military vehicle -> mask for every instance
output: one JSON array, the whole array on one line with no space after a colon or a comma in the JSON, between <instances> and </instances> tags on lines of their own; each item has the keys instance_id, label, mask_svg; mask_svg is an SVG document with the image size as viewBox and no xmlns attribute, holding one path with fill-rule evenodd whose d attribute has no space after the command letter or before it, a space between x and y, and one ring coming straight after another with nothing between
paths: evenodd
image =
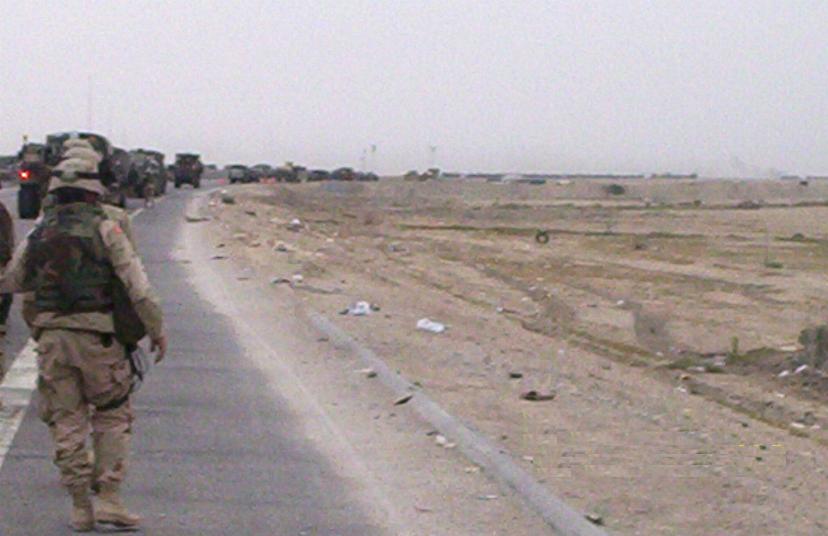
<instances>
[{"instance_id":1,"label":"military vehicle","mask_svg":"<svg viewBox=\"0 0 828 536\"><path fill-rule=\"evenodd\" d=\"M266 179L275 177L275 171L273 167L267 164L257 164L250 168L254 175L259 179Z\"/></svg>"},{"instance_id":2,"label":"military vehicle","mask_svg":"<svg viewBox=\"0 0 828 536\"><path fill-rule=\"evenodd\" d=\"M175 162L173 165L174 181L175 188L180 188L182 184L190 184L195 188L200 188L201 178L203 170L203 166L200 160L200 155L192 153L178 153Z\"/></svg>"},{"instance_id":3,"label":"military vehicle","mask_svg":"<svg viewBox=\"0 0 828 536\"><path fill-rule=\"evenodd\" d=\"M337 169L333 171L332 175L332 179L336 181L354 181L356 178L356 174L352 168L348 167L343 167Z\"/></svg>"},{"instance_id":4,"label":"military vehicle","mask_svg":"<svg viewBox=\"0 0 828 536\"><path fill-rule=\"evenodd\" d=\"M127 197L132 195L132 186L131 182L134 178L131 176L132 164L132 159L130 153L121 148L113 147L109 167L114 177L114 181L109 187L109 191L104 200L109 203L122 208L126 208L127 201Z\"/></svg>"},{"instance_id":5,"label":"military vehicle","mask_svg":"<svg viewBox=\"0 0 828 536\"><path fill-rule=\"evenodd\" d=\"M24 219L34 219L38 217L41 207L42 200L47 193L50 176L50 168L47 164L47 145L38 143L25 143L18 155L19 164L17 171L17 175L19 182L19 188L17 200L19 218Z\"/></svg>"},{"instance_id":6,"label":"military vehicle","mask_svg":"<svg viewBox=\"0 0 828 536\"><path fill-rule=\"evenodd\" d=\"M240 183L248 183L257 181L256 175L246 166L239 164L227 166L228 174L228 178L231 184Z\"/></svg>"},{"instance_id":7,"label":"military vehicle","mask_svg":"<svg viewBox=\"0 0 828 536\"><path fill-rule=\"evenodd\" d=\"M118 204L124 201L120 193L120 184L113 167L113 148L106 138L98 134L87 132L63 132L47 135L45 144L25 143L18 156L20 161L18 172L21 187L18 193L18 210L21 219L32 219L37 218L44 198L47 193L51 169L60 162L64 142L71 138L78 138L87 140L103 159L99 167L100 180L111 192L104 200Z\"/></svg>"},{"instance_id":8,"label":"military vehicle","mask_svg":"<svg viewBox=\"0 0 828 536\"><path fill-rule=\"evenodd\" d=\"M318 170L313 170L309 172L307 180L310 182L326 181L331 179L331 173L325 170L316 169Z\"/></svg>"},{"instance_id":9,"label":"military vehicle","mask_svg":"<svg viewBox=\"0 0 828 536\"><path fill-rule=\"evenodd\" d=\"M130 151L131 161L131 166L129 182L131 190L131 194L137 197L142 197L146 190L146 186L151 182L157 195L161 195L165 193L168 180L168 173L164 163L164 155L158 151L145 149L136 149Z\"/></svg>"}]
</instances>

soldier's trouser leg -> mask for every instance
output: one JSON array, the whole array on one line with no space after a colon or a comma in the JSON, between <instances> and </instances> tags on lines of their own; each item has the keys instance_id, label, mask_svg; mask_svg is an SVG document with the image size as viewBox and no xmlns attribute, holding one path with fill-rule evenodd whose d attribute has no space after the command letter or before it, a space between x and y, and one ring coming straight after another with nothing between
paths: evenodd
<instances>
[{"instance_id":1,"label":"soldier's trouser leg","mask_svg":"<svg viewBox=\"0 0 828 536\"><path fill-rule=\"evenodd\" d=\"M52 331L46 331L41 335L37 350L38 356L39 377L37 386L39 397L39 411L41 419L47 424L54 443L54 462L60 471L62 484L70 489L89 486L92 468L86 450L86 439L89 429L88 405L82 394L82 376L79 369L71 365L71 360L62 341Z\"/></svg>"},{"instance_id":2,"label":"soldier's trouser leg","mask_svg":"<svg viewBox=\"0 0 828 536\"><path fill-rule=\"evenodd\" d=\"M39 339L38 349L40 374L39 387L42 401L41 416L49 426L56 444L55 462L61 470L62 483L69 487L84 483L88 488L91 482L92 466L85 448L85 441L90 429L89 405L94 406L91 422L92 428L101 446L101 460L96 456L95 464L101 468L97 477L108 482L118 483L125 477L126 453L132 418L131 408L127 399L131 383L131 371L122 346L109 336L95 333L64 330L44 330Z\"/></svg>"}]
</instances>

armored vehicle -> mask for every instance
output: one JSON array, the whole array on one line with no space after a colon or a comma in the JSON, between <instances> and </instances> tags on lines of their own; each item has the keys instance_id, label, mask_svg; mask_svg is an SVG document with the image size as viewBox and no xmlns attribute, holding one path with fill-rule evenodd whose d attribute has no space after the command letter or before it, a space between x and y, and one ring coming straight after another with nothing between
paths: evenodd
<instances>
[{"instance_id":1,"label":"armored vehicle","mask_svg":"<svg viewBox=\"0 0 828 536\"><path fill-rule=\"evenodd\" d=\"M182 184L190 184L195 188L200 188L201 178L203 170L203 166L200 160L200 155L192 153L178 153L173 167L175 188L180 188Z\"/></svg>"}]
</instances>

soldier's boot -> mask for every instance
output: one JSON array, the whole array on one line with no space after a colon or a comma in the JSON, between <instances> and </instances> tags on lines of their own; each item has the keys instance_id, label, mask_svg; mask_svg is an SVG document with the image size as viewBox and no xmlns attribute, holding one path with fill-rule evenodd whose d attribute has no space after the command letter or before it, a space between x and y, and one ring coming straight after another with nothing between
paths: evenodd
<instances>
[{"instance_id":1,"label":"soldier's boot","mask_svg":"<svg viewBox=\"0 0 828 536\"><path fill-rule=\"evenodd\" d=\"M74 532L91 532L95 527L95 516L93 508L93 504L87 486L83 485L69 489L72 500L72 510L70 520L70 526Z\"/></svg>"},{"instance_id":2,"label":"soldier's boot","mask_svg":"<svg viewBox=\"0 0 828 536\"><path fill-rule=\"evenodd\" d=\"M139 530L141 521L140 517L129 512L123 502L119 492L119 483L100 483L97 498L97 502L94 514L96 520L99 524L121 530Z\"/></svg>"}]
</instances>

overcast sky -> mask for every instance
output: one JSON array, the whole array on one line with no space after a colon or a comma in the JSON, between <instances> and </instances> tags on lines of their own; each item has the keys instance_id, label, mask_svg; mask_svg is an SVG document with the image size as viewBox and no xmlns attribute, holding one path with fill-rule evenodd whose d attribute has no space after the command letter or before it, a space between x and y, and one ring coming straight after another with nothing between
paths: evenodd
<instances>
[{"instance_id":1,"label":"overcast sky","mask_svg":"<svg viewBox=\"0 0 828 536\"><path fill-rule=\"evenodd\" d=\"M121 147L156 147L168 152L199 150L208 162L280 163L288 159L316 167L358 166L362 150L376 143L376 167L387 173L428 166L432 144L440 167L455 170L588 171L657 171L754 174L773 168L796 173L828 173L828 1L764 0L672 1L371 1L367 0L317 1L44 2L1 0L0 11L0 153L16 152L24 132L36 140L51 131L93 128Z\"/></svg>"}]
</instances>

